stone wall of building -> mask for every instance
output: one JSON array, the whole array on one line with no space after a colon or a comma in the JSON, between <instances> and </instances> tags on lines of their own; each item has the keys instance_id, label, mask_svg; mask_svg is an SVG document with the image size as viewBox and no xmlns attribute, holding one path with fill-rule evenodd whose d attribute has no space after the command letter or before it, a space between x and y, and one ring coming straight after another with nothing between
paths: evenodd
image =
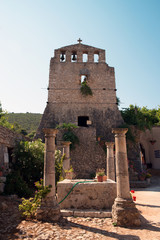
<instances>
[{"instance_id":1,"label":"stone wall of building","mask_svg":"<svg viewBox=\"0 0 160 240\"><path fill-rule=\"evenodd\" d=\"M79 127L78 129L74 129L73 131L78 138L80 143L75 145L75 149L71 150L71 162L70 162L74 170L77 179L78 178L90 178L95 174L97 169L100 168L106 168L106 158L104 149L99 144L96 139L96 129L92 127L84 128L86 127ZM57 136L57 144L60 145L61 143L62 137L65 131L66 130L60 130Z\"/></svg>"},{"instance_id":2,"label":"stone wall of building","mask_svg":"<svg viewBox=\"0 0 160 240\"><path fill-rule=\"evenodd\" d=\"M5 171L8 167L9 169L9 162L11 161L11 157L12 151L16 143L17 142L25 138L22 135L10 130L9 129L2 126L0 126L0 166L4 165Z\"/></svg>"},{"instance_id":3,"label":"stone wall of building","mask_svg":"<svg viewBox=\"0 0 160 240\"><path fill-rule=\"evenodd\" d=\"M37 133L37 137L42 137L42 129L46 127L55 128L57 124L60 124L64 122L68 123L70 122L79 125L79 117L83 117L86 116L91 123L91 126L96 128L97 132L97 135L103 136L107 140L111 140L111 128L118 126L123 122L122 118L117 106L116 101L115 72L113 67L109 67L105 60L105 50L96 48L82 44L75 44L55 50L55 56L51 58L50 65L48 95L48 102L39 127ZM80 91L82 79L82 77L86 77L86 81L92 91L93 95L91 96L83 96ZM83 61L83 54L88 54L88 62ZM98 62L94 62L94 55L96 54L100 57ZM74 52L77 60L73 62L71 61ZM65 55L65 60L61 61L62 54Z\"/></svg>"},{"instance_id":4,"label":"stone wall of building","mask_svg":"<svg viewBox=\"0 0 160 240\"><path fill-rule=\"evenodd\" d=\"M154 126L151 130L147 129L146 131L141 133L140 137L140 141L142 149L142 163L145 164L146 164L154 169L160 169L160 126Z\"/></svg>"},{"instance_id":5,"label":"stone wall of building","mask_svg":"<svg viewBox=\"0 0 160 240\"><path fill-rule=\"evenodd\" d=\"M117 127L122 124L123 121L117 105L116 96L115 75L114 68L109 66L105 61L105 50L86 45L80 43L56 49L53 57L50 62L49 82L48 91L48 101L37 132L37 138L39 137L44 140L43 128L56 128L57 125L64 123L73 123L80 127L75 131L80 139L80 143L75 150L71 152L71 163L76 171L77 177L87 177L98 168L101 167L105 168L105 154L102 148L96 143L96 139L100 136L103 141L114 141L114 137L112 133L111 129ZM84 80L84 79L92 91L92 96L83 96L80 90L81 84ZM98 56L98 61L95 61L95 56ZM91 136L94 128L94 138Z\"/></svg>"}]
</instances>

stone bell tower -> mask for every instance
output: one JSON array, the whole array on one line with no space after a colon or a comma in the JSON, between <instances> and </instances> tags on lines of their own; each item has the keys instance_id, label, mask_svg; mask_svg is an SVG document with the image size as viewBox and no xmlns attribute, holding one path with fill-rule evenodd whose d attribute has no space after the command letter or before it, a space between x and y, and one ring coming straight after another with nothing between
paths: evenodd
<instances>
[{"instance_id":1,"label":"stone bell tower","mask_svg":"<svg viewBox=\"0 0 160 240\"><path fill-rule=\"evenodd\" d=\"M54 56L50 62L49 84L48 91L48 100L46 108L43 115L41 123L38 130L37 135L41 137L42 128L51 127L55 128L57 124L64 123L74 123L79 126L86 127L88 119L91 125L91 126L96 128L97 136L101 136L107 140L111 140L111 127L117 127L122 121L122 119L116 103L116 98L115 75L113 67L109 67L105 60L105 50L82 44L80 38L78 44L66 46L55 50ZM81 85L85 78L87 85L92 89L92 96L83 96L80 91Z\"/></svg>"},{"instance_id":2,"label":"stone bell tower","mask_svg":"<svg viewBox=\"0 0 160 240\"><path fill-rule=\"evenodd\" d=\"M37 131L37 137L43 138L42 129L45 128L55 128L57 124L66 123L73 123L79 126L79 130L83 128L87 135L87 129L91 131L91 128L95 130L94 137L94 141L96 141L96 137L100 136L105 141L113 141L114 137L113 137L111 129L119 126L123 121L116 103L116 96L115 77L114 68L109 66L105 61L105 50L82 44L80 38L77 44L62 47L54 51L54 57L51 58L50 63L48 94L48 101L39 127ZM81 87L84 82L90 87L92 94L86 96L81 93ZM85 134L82 135L85 138Z\"/></svg>"}]
</instances>

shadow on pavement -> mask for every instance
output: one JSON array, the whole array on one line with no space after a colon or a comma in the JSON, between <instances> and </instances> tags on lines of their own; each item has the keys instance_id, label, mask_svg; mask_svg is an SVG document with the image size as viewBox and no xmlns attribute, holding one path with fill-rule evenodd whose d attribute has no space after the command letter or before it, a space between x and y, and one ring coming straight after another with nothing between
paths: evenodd
<instances>
[{"instance_id":1,"label":"shadow on pavement","mask_svg":"<svg viewBox=\"0 0 160 240\"><path fill-rule=\"evenodd\" d=\"M73 222L69 222L72 227L74 227L78 228L83 229L90 232L100 234L107 237L111 237L119 240L126 240L124 239L129 240L129 239L132 240L139 240L141 239L137 236L133 235L121 235L114 232L110 232L103 230L102 230L98 228L86 226L85 225L79 224Z\"/></svg>"}]
</instances>

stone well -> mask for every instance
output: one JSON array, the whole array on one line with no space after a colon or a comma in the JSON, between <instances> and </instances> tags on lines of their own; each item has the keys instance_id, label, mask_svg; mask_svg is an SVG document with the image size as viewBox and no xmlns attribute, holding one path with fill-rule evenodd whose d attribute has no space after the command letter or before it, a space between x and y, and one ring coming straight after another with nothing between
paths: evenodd
<instances>
[{"instance_id":1,"label":"stone well","mask_svg":"<svg viewBox=\"0 0 160 240\"><path fill-rule=\"evenodd\" d=\"M62 209L72 209L70 208L79 209L93 209L100 210L111 209L117 194L117 183L109 179L107 181L101 182L94 181L85 179L76 179L72 180L66 179L58 183L57 188L58 199L58 203L66 196L74 185L76 182L90 181L86 183L79 183L68 196L60 205L61 210Z\"/></svg>"}]
</instances>

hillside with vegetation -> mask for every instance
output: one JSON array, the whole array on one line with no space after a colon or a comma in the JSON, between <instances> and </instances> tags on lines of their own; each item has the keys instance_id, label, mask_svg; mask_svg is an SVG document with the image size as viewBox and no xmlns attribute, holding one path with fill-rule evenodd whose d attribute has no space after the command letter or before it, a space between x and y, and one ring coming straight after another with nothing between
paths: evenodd
<instances>
[{"instance_id":1,"label":"hillside with vegetation","mask_svg":"<svg viewBox=\"0 0 160 240\"><path fill-rule=\"evenodd\" d=\"M16 123L23 129L25 129L28 134L37 130L38 126L39 126L42 115L43 114L35 113L30 113L26 112L28 113L7 113L6 116L8 120L8 122L12 124Z\"/></svg>"}]
</instances>

